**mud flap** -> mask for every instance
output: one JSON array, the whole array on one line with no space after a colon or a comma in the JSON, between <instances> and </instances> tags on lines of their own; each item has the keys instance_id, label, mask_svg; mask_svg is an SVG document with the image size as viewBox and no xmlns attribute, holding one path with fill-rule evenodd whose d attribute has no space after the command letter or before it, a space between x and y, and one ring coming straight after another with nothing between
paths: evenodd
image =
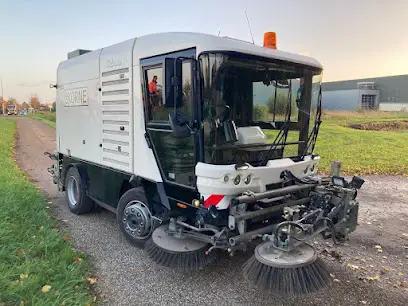
<instances>
[{"instance_id":1,"label":"mud flap","mask_svg":"<svg viewBox=\"0 0 408 306\"><path fill-rule=\"evenodd\" d=\"M158 183L156 184L157 188L160 198L161 202L165 208L166 207L169 210L171 210L170 203L169 205L168 197L167 197L165 192L163 183Z\"/></svg>"}]
</instances>

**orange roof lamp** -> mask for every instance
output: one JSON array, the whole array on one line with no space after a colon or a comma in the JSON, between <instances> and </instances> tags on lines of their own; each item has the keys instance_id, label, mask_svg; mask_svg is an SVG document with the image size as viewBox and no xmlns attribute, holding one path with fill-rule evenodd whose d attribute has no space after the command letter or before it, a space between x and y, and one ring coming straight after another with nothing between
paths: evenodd
<instances>
[{"instance_id":1,"label":"orange roof lamp","mask_svg":"<svg viewBox=\"0 0 408 306\"><path fill-rule=\"evenodd\" d=\"M276 38L276 33L274 32L268 32L264 33L264 40L263 47L265 47L273 49L277 49Z\"/></svg>"}]
</instances>

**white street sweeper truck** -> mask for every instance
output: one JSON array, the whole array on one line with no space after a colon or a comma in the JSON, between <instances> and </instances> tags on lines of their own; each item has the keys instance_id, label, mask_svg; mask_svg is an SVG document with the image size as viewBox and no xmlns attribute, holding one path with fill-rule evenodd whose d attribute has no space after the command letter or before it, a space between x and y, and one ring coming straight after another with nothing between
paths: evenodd
<instances>
[{"instance_id":1,"label":"white street sweeper truck","mask_svg":"<svg viewBox=\"0 0 408 306\"><path fill-rule=\"evenodd\" d=\"M119 229L131 244L144 247L149 256L159 265L187 269L201 268L214 262L220 252L252 251L255 242L254 254L243 267L243 274L248 281L260 288L276 294L295 295L316 291L330 283L329 271L308 241L317 234L332 239L337 243L345 240L356 228L358 212L357 191L365 180L355 176L350 181L338 175L321 176L317 174L320 157L313 152L321 122L321 89L322 67L315 59L281 51L276 48L275 32L266 32L263 47L235 39L195 33L165 33L143 36L93 51L79 49L68 54L68 59L60 63L57 70L56 99L56 152L47 153L54 161L49 170L60 191L64 191L69 209L76 214L88 213L95 207L101 206L115 213Z\"/></svg>"}]
</instances>

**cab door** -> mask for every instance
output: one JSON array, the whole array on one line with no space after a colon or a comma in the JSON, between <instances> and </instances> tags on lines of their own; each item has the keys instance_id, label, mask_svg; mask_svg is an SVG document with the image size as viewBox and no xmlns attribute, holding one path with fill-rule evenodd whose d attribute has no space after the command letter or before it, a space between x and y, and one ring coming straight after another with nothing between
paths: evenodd
<instances>
[{"instance_id":1,"label":"cab door","mask_svg":"<svg viewBox=\"0 0 408 306\"><path fill-rule=\"evenodd\" d=\"M166 102L166 86L170 86L166 82L164 59L169 58L186 57L195 58L195 49L183 51L147 59L141 61L143 80L143 84L145 107L146 131L158 164L163 180L166 184L175 185L182 187L194 188L196 181L195 177L196 153L197 149L195 145L196 141L194 135L184 138L176 138L173 133L169 120L169 113L174 110L174 106ZM194 121L196 104L193 99L194 85L193 61L187 59L182 61L182 76L183 102L179 110Z\"/></svg>"}]
</instances>

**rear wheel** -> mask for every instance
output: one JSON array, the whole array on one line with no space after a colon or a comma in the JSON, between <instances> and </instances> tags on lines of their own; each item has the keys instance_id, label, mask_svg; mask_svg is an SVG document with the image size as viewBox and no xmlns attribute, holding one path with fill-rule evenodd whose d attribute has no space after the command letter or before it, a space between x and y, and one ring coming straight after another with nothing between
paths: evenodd
<instances>
[{"instance_id":1,"label":"rear wheel","mask_svg":"<svg viewBox=\"0 0 408 306\"><path fill-rule=\"evenodd\" d=\"M70 167L67 172L65 179L65 193L66 201L71 212L78 214L82 214L87 213L91 211L93 207L93 202L86 194L85 185L81 178L79 171L76 167Z\"/></svg>"},{"instance_id":2,"label":"rear wheel","mask_svg":"<svg viewBox=\"0 0 408 306\"><path fill-rule=\"evenodd\" d=\"M117 211L117 222L121 231L128 242L133 245L142 248L150 237L152 232L153 226L152 213L143 188L139 187L137 188L132 188L123 194L119 201Z\"/></svg>"}]
</instances>

